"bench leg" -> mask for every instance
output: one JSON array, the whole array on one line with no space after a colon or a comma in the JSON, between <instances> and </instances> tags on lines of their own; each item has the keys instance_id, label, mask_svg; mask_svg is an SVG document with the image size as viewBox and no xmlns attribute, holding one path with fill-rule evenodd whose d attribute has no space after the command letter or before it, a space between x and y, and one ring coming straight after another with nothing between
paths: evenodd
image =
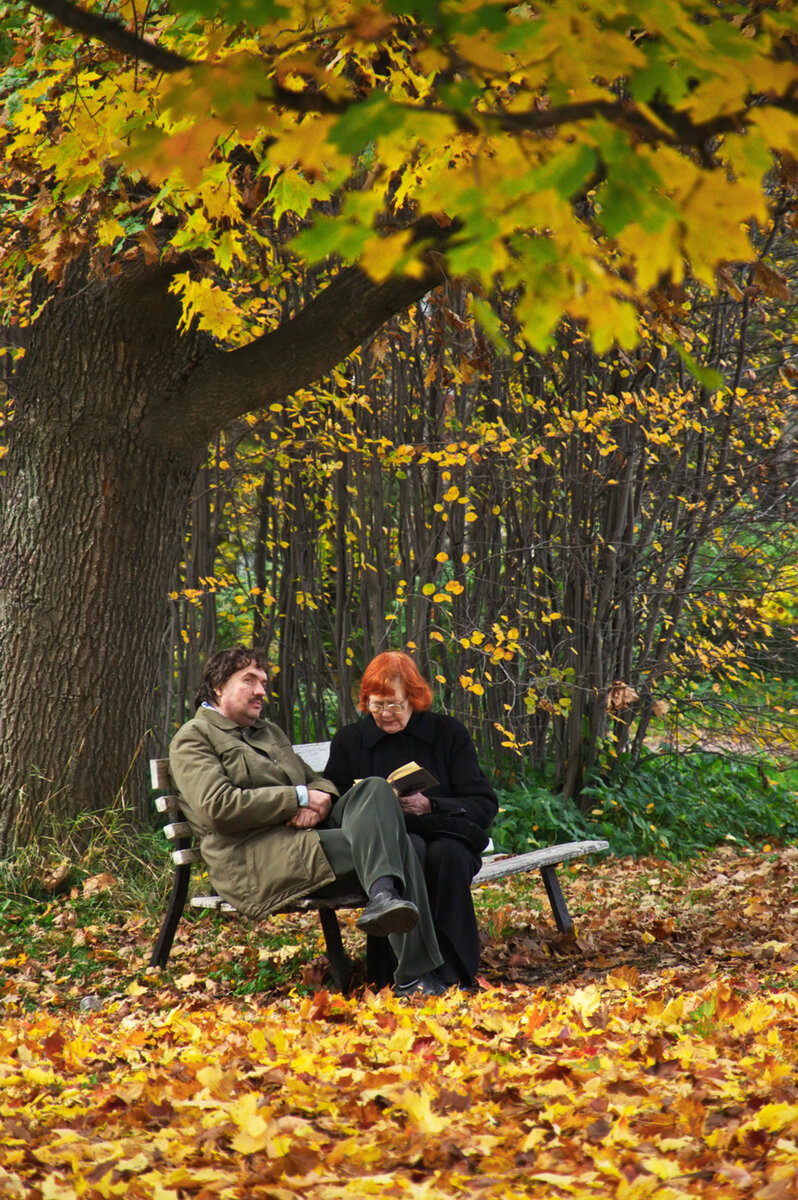
<instances>
[{"instance_id":1,"label":"bench leg","mask_svg":"<svg viewBox=\"0 0 798 1200\"><path fill-rule=\"evenodd\" d=\"M348 990L351 980L353 968L351 961L345 953L336 911L330 908L319 908L319 916L325 940L327 953L334 983L338 991L345 994Z\"/></svg>"},{"instance_id":2,"label":"bench leg","mask_svg":"<svg viewBox=\"0 0 798 1200\"><path fill-rule=\"evenodd\" d=\"M176 930L184 909L188 891L191 869L191 864L183 864L176 867L172 893L167 911L157 940L150 959L150 966L157 966L164 967L168 961Z\"/></svg>"},{"instance_id":3,"label":"bench leg","mask_svg":"<svg viewBox=\"0 0 798 1200\"><path fill-rule=\"evenodd\" d=\"M567 908L554 865L548 865L540 868L540 873L544 883L550 904L558 930L562 933L573 933L573 923Z\"/></svg>"}]
</instances>

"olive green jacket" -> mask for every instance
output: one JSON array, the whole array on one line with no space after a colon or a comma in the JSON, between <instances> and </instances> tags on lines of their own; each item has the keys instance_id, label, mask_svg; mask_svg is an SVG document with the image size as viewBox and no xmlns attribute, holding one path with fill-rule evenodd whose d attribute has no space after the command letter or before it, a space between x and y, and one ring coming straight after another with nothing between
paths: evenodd
<instances>
[{"instance_id":1,"label":"olive green jacket","mask_svg":"<svg viewBox=\"0 0 798 1200\"><path fill-rule=\"evenodd\" d=\"M314 829L298 829L285 824L298 810L297 783L337 795L335 785L317 774L295 754L285 734L275 725L261 719L245 729L213 709L200 707L194 718L181 727L170 745L170 772L181 797L181 806L201 848L211 882L219 895L248 917L259 918L334 881L335 877Z\"/></svg>"}]
</instances>

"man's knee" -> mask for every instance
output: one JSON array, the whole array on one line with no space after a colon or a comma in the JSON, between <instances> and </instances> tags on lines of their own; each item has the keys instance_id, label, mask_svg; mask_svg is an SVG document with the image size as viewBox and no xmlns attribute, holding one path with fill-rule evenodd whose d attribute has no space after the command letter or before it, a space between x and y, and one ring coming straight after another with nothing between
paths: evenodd
<instances>
[{"instance_id":1,"label":"man's knee","mask_svg":"<svg viewBox=\"0 0 798 1200\"><path fill-rule=\"evenodd\" d=\"M403 819L396 795L387 781L378 777L368 777L353 785L333 808L332 823L341 827L345 826L351 830L354 824L359 826L363 822L377 827L386 826Z\"/></svg>"},{"instance_id":2,"label":"man's knee","mask_svg":"<svg viewBox=\"0 0 798 1200\"><path fill-rule=\"evenodd\" d=\"M365 802L371 801L377 804L398 808L398 800L396 794L390 784L384 779L376 776L372 776L361 780L352 787L347 795L353 801Z\"/></svg>"}]
</instances>

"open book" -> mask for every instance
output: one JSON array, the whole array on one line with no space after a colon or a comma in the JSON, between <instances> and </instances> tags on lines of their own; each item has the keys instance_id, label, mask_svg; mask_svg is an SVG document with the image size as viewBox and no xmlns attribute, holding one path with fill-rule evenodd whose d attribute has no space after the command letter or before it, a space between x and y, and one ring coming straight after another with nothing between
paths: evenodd
<instances>
[{"instance_id":1,"label":"open book","mask_svg":"<svg viewBox=\"0 0 798 1200\"><path fill-rule=\"evenodd\" d=\"M394 788L400 796L415 791L425 791L437 785L438 780L414 760L392 771L387 777L387 780Z\"/></svg>"}]
</instances>

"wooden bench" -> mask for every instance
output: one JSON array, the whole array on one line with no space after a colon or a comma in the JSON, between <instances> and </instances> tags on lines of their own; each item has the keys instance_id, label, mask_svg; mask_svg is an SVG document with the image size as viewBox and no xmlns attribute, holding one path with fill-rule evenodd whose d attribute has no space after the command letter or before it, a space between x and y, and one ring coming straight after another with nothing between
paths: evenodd
<instances>
[{"instance_id":1,"label":"wooden bench","mask_svg":"<svg viewBox=\"0 0 798 1200\"><path fill-rule=\"evenodd\" d=\"M195 843L190 826L180 808L180 799L172 790L168 759L152 759L150 763L152 787L157 794L155 802L159 812L167 814L169 821L164 828L164 835L175 844L171 855L175 868L171 898L150 961L150 966L165 966L170 954L176 930L186 905L192 866L203 861L200 849ZM556 872L557 866L567 861L608 850L609 842L598 839L556 845L524 854L509 856L493 853L491 845L483 855L483 866L471 882L473 888L522 872L539 870L558 930L563 933L572 932L573 926ZM334 984L341 991L346 993L352 974L352 964L345 952L336 913L338 909L364 907L367 897L360 891L329 898L308 896L291 905L274 910L278 913L318 912ZM294 745L295 752L313 769L322 772L327 762L330 742ZM236 909L215 894L192 896L189 903L192 908L234 914Z\"/></svg>"}]
</instances>

